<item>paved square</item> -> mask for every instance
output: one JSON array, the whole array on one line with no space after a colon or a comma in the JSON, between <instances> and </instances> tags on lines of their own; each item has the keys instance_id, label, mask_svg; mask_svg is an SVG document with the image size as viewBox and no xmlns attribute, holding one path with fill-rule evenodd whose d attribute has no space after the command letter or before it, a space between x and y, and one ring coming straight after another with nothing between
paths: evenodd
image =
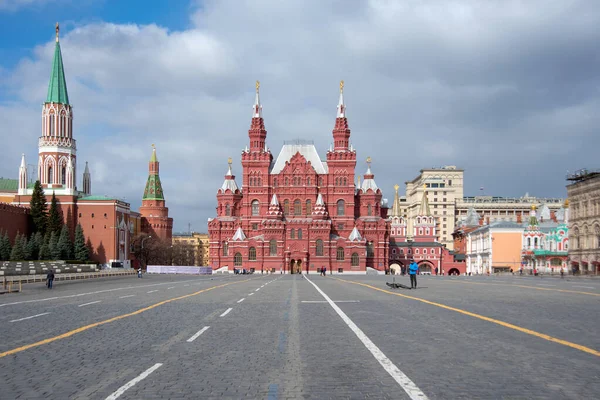
<instances>
[{"instance_id":1,"label":"paved square","mask_svg":"<svg viewBox=\"0 0 600 400\"><path fill-rule=\"evenodd\" d=\"M0 398L97 399L244 399L374 399L490 399L570 399L597 398L600 391L599 326L600 280L517 277L451 277L419 276L419 290L390 289L385 282L408 283L408 277L376 276L260 275L242 276L184 276L148 275L143 279L132 277L58 283L50 292L42 284L26 285L22 294L0 296Z\"/></svg>"}]
</instances>

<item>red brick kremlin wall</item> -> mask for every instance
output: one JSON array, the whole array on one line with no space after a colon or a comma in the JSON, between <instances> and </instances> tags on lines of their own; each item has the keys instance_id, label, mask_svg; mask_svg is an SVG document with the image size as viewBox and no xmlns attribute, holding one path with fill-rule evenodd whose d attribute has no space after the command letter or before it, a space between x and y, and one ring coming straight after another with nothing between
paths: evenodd
<instances>
[{"instance_id":1,"label":"red brick kremlin wall","mask_svg":"<svg viewBox=\"0 0 600 400\"><path fill-rule=\"evenodd\" d=\"M0 233L8 232L12 244L18 232L28 234L29 232L29 209L25 207L16 206L6 203L0 203Z\"/></svg>"}]
</instances>

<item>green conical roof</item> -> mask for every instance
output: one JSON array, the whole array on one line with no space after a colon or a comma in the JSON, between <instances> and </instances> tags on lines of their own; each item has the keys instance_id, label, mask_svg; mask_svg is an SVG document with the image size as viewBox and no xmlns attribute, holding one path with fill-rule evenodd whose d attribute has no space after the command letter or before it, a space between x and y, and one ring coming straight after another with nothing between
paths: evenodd
<instances>
[{"instance_id":1,"label":"green conical roof","mask_svg":"<svg viewBox=\"0 0 600 400\"><path fill-rule=\"evenodd\" d=\"M56 103L69 104L69 102L63 64L60 45L57 37L51 75L46 102L52 102Z\"/></svg>"},{"instance_id":2,"label":"green conical roof","mask_svg":"<svg viewBox=\"0 0 600 400\"><path fill-rule=\"evenodd\" d=\"M151 174L148 178L143 197L143 200L164 200L164 196L160 179L158 175Z\"/></svg>"}]
</instances>

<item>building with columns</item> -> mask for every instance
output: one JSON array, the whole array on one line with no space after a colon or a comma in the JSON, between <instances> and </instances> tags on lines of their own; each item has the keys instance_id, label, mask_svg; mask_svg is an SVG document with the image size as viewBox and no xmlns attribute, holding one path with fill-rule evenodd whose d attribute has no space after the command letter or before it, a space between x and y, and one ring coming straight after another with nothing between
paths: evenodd
<instances>
[{"instance_id":1,"label":"building with columns","mask_svg":"<svg viewBox=\"0 0 600 400\"><path fill-rule=\"evenodd\" d=\"M55 194L65 222L73 235L77 224L81 224L91 250L90 255L91 259L105 265L129 267L133 258L130 245L132 236L136 231L136 221L140 216L130 209L130 204L115 197L93 195L91 191L92 185L92 176L87 161L82 176L82 187L77 187L77 148L73 127L74 116L71 102L68 95L67 84L59 39L59 27L57 23L54 55L46 100L42 106L42 118L41 135L38 140L37 174L48 203ZM19 220L19 225L15 230L29 235L31 227L25 218L20 217L19 210L29 207L33 189L33 183L28 175L27 162L23 153L20 164L18 179L0 179L0 200L22 208L8 207L0 207L0 230L14 231L16 226L3 226ZM147 230L156 223L159 227L152 231L159 237L170 238L172 219L168 218L168 210L164 205L164 197L158 176L158 162L153 149L147 188L151 186L148 195L144 194L143 209ZM3 213L10 214L10 218L4 218Z\"/></svg>"},{"instance_id":2,"label":"building with columns","mask_svg":"<svg viewBox=\"0 0 600 400\"><path fill-rule=\"evenodd\" d=\"M571 214L568 223L570 241L569 256L570 267L573 272L584 274L600 274L600 170L594 170L582 169L567 176L568 181L567 190Z\"/></svg>"},{"instance_id":3,"label":"building with columns","mask_svg":"<svg viewBox=\"0 0 600 400\"><path fill-rule=\"evenodd\" d=\"M226 269L243 268L256 271L269 270L295 273L316 271L324 267L336 273L364 273L369 268L384 270L388 267L389 227L386 202L371 170L371 159L367 160L367 170L361 185L356 185L356 152L350 142L350 132L341 82L337 113L332 134L334 143L322 161L312 141L287 141L275 159L266 143L267 136L257 82L255 99L248 136L250 141L241 154L242 170L242 187L238 186L232 171L231 160L222 186L217 191L217 215L208 222L210 241L210 261L213 269Z\"/></svg>"}]
</instances>

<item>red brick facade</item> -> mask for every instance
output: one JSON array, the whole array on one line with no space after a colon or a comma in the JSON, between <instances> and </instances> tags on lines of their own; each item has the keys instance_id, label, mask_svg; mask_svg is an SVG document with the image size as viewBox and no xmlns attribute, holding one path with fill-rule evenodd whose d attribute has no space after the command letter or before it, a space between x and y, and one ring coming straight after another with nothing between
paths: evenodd
<instances>
[{"instance_id":1,"label":"red brick facade","mask_svg":"<svg viewBox=\"0 0 600 400\"><path fill-rule=\"evenodd\" d=\"M0 234L8 233L11 243L14 242L17 233L28 234L30 230L30 225L29 208L4 203L0 203Z\"/></svg>"}]
</instances>

